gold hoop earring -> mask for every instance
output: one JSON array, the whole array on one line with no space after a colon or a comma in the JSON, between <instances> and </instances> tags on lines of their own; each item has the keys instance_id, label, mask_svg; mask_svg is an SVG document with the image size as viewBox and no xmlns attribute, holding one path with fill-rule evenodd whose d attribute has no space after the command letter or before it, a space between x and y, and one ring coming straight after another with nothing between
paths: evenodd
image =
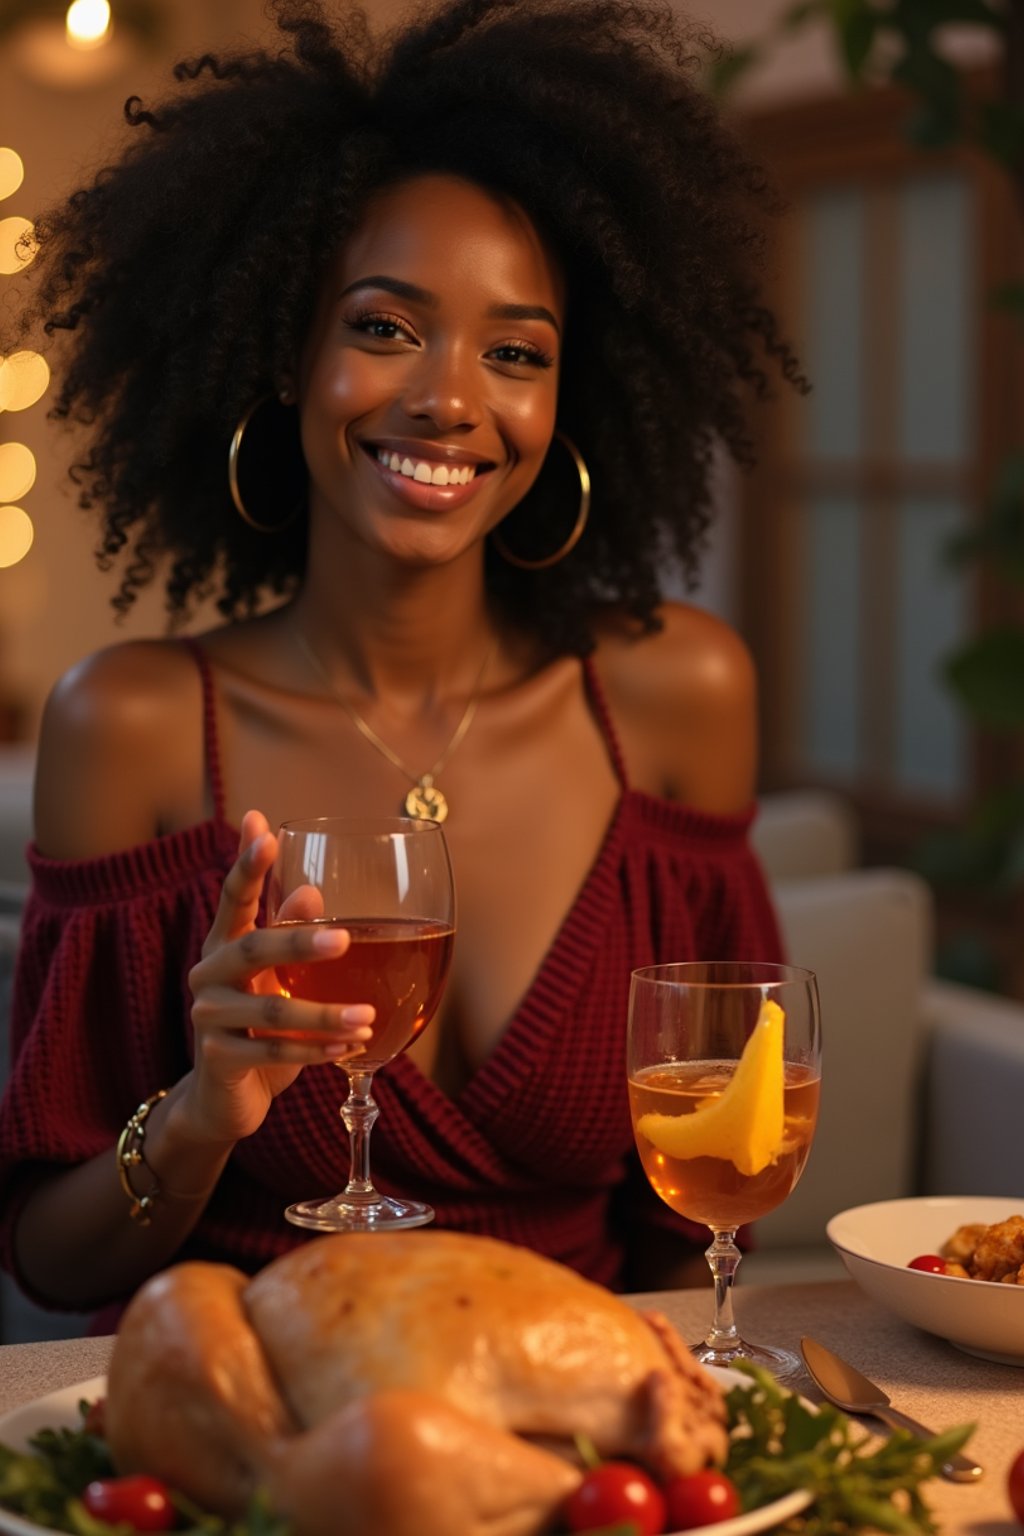
<instances>
[{"instance_id":1,"label":"gold hoop earring","mask_svg":"<svg viewBox=\"0 0 1024 1536\"><path fill-rule=\"evenodd\" d=\"M244 522L257 532L264 534L276 534L290 526L301 510L301 504L296 504L284 518L274 523L262 523L252 516L245 504L239 482L239 462L244 437L252 419L258 411L268 404L278 402L278 396L267 394L258 398L242 416L233 434L228 450L228 483L233 504Z\"/></svg>"},{"instance_id":2,"label":"gold hoop earring","mask_svg":"<svg viewBox=\"0 0 1024 1536\"><path fill-rule=\"evenodd\" d=\"M577 447L565 433L556 429L553 437L562 444L573 460L580 481L580 501L575 523L567 539L553 554L539 559L530 559L514 554L496 529L492 535L494 545L500 555L509 563L518 568L526 570L539 570L548 568L558 563L572 551L582 536L588 520L591 500L591 480L587 466Z\"/></svg>"}]
</instances>

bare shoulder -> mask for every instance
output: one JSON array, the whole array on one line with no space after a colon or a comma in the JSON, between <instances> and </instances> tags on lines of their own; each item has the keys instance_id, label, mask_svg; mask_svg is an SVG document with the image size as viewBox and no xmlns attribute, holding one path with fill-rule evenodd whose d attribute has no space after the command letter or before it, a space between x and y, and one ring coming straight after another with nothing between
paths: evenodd
<instances>
[{"instance_id":1,"label":"bare shoulder","mask_svg":"<svg viewBox=\"0 0 1024 1536\"><path fill-rule=\"evenodd\" d=\"M633 782L643 789L712 813L729 814L745 810L753 796L756 777L756 677L749 650L737 632L717 616L688 604L666 603L659 612L661 627L651 634L637 634L611 618L600 626L595 660L622 743Z\"/></svg>"},{"instance_id":2,"label":"bare shoulder","mask_svg":"<svg viewBox=\"0 0 1024 1536\"><path fill-rule=\"evenodd\" d=\"M691 605L674 602L664 604L658 613L662 627L649 634L638 634L610 617L601 627L597 645L603 677L635 698L684 709L714 709L752 703L755 676L749 650L737 632L716 615Z\"/></svg>"},{"instance_id":3,"label":"bare shoulder","mask_svg":"<svg viewBox=\"0 0 1024 1536\"><path fill-rule=\"evenodd\" d=\"M35 796L36 841L43 852L54 858L89 858L133 846L165 831L168 809L202 793L202 730L201 691L197 668L186 647L172 641L151 640L122 643L100 650L73 666L54 686L44 711L38 751Z\"/></svg>"}]
</instances>

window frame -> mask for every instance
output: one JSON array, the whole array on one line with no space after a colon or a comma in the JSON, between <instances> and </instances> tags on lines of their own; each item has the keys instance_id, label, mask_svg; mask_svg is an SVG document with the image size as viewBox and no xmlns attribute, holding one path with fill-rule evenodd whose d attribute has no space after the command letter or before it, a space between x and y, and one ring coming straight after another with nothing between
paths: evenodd
<instances>
[{"instance_id":1,"label":"window frame","mask_svg":"<svg viewBox=\"0 0 1024 1536\"><path fill-rule=\"evenodd\" d=\"M914 101L895 87L878 87L744 114L737 124L741 137L767 170L787 209L766 231L771 256L764 293L799 352L802 249L800 203L809 193L858 183L868 190L868 264L885 259L886 225L894 215L898 183L909 178L954 169L967 179L973 201L971 332L975 350L973 450L960 468L897 465L883 457L863 459L852 473L811 465L799 456L800 420L807 403L794 391L782 388L753 416L758 465L739 485L737 588L740 626L753 651L760 675L762 788L775 790L811 783L844 791L860 812L868 847L908 850L927 830L958 821L976 797L1024 774L1024 744L973 726L966 716L967 754L965 793L957 804L898 789L879 771L889 753L892 712L870 689L862 726L867 768L854 782L830 780L799 760L800 656L797 598L802 580L801 498L811 486L856 490L868 503L867 554L876 581L895 576L895 562L887 558L897 520L885 515L898 495L950 491L962 496L970 523L980 519L1000 461L1009 450L1022 447L1021 403L1024 398L1024 349L1009 317L993 310L989 296L998 285L1019 279L1024 266L1024 231L1010 178L979 152L963 145L935 152L914 147L906 131ZM969 635L1007 620L1024 623L1024 601L981 562L966 568ZM864 595L862 672L883 679L891 668L895 607L891 591L881 620L870 604L876 585ZM965 77L971 97L993 93L996 81L991 71L974 71ZM867 387L866 411L887 412L885 380L879 389ZM880 329L894 324L884 305L873 306L867 323Z\"/></svg>"}]
</instances>

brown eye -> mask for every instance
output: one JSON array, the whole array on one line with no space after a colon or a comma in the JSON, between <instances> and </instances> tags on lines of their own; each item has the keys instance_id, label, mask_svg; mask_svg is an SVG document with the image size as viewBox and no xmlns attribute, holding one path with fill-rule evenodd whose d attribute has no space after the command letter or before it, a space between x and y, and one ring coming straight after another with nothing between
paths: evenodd
<instances>
[{"instance_id":1,"label":"brown eye","mask_svg":"<svg viewBox=\"0 0 1024 1536\"><path fill-rule=\"evenodd\" d=\"M553 359L539 348L527 343L508 343L494 349L490 355L498 362L516 366L531 366L545 368L552 367Z\"/></svg>"},{"instance_id":2,"label":"brown eye","mask_svg":"<svg viewBox=\"0 0 1024 1536\"><path fill-rule=\"evenodd\" d=\"M402 340L407 341L414 341L415 337L406 322L398 317L384 313L372 313L368 312L351 318L346 322L352 330L377 340L388 341Z\"/></svg>"}]
</instances>

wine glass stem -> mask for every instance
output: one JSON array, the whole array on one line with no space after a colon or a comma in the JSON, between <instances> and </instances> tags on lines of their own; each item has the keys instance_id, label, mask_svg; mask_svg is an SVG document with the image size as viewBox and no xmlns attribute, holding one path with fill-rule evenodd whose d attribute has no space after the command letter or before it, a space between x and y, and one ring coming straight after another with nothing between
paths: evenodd
<instances>
[{"instance_id":1,"label":"wine glass stem","mask_svg":"<svg viewBox=\"0 0 1024 1536\"><path fill-rule=\"evenodd\" d=\"M705 1341L706 1345L717 1350L735 1349L741 1342L734 1321L732 1300L734 1276L742 1255L734 1240L735 1229L714 1232L714 1240L706 1251L706 1257L713 1275L715 1292L715 1309L713 1322Z\"/></svg>"},{"instance_id":2,"label":"wine glass stem","mask_svg":"<svg viewBox=\"0 0 1024 1536\"><path fill-rule=\"evenodd\" d=\"M350 1176L344 1192L346 1196L377 1197L370 1175L370 1134L380 1111L371 1094L373 1072L348 1071L349 1094L339 1113L348 1131L350 1147Z\"/></svg>"}]
</instances>

